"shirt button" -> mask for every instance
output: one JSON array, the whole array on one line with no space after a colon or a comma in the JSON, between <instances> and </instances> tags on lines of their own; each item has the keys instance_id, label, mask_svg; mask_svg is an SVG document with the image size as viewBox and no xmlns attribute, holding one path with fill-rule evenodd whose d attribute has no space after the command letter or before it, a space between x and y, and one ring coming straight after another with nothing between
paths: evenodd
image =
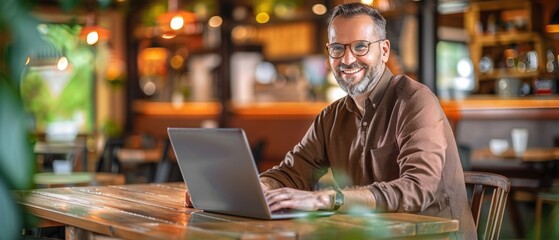
<instances>
[{"instance_id":1,"label":"shirt button","mask_svg":"<svg viewBox=\"0 0 559 240\"><path fill-rule=\"evenodd\" d=\"M362 124L363 126L367 126L368 123L367 122L363 122Z\"/></svg>"}]
</instances>

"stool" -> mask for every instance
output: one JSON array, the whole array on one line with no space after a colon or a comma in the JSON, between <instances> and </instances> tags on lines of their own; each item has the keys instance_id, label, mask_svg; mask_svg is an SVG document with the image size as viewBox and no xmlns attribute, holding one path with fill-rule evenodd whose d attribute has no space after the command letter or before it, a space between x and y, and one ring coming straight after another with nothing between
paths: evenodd
<instances>
[{"instance_id":1,"label":"stool","mask_svg":"<svg viewBox=\"0 0 559 240\"><path fill-rule=\"evenodd\" d=\"M57 174L50 172L43 173L38 173L34 175L33 179L35 184L42 187L49 188L56 187L79 186L88 186L111 185L121 185L125 183L125 179L123 174L100 173L84 172L61 173Z\"/></svg>"},{"instance_id":2,"label":"stool","mask_svg":"<svg viewBox=\"0 0 559 240\"><path fill-rule=\"evenodd\" d=\"M539 192L536 199L535 214L535 234L534 239L539 240L537 239L541 239L541 235L542 211L543 204L546 203L554 205L557 205L559 202L559 192ZM551 214L552 218L555 218L555 214L553 213ZM552 221L555 222L555 220Z\"/></svg>"}]
</instances>

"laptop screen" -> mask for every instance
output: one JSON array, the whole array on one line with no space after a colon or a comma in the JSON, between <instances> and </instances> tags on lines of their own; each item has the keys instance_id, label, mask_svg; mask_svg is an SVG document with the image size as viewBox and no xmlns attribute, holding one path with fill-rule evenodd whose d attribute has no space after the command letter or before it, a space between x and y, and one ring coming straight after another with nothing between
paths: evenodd
<instances>
[{"instance_id":1,"label":"laptop screen","mask_svg":"<svg viewBox=\"0 0 559 240\"><path fill-rule=\"evenodd\" d=\"M242 129L211 128L168 128L168 133L183 177L191 195L194 207L207 211L265 219L270 217L269 209L260 185L257 168L254 162L246 135Z\"/></svg>"}]
</instances>

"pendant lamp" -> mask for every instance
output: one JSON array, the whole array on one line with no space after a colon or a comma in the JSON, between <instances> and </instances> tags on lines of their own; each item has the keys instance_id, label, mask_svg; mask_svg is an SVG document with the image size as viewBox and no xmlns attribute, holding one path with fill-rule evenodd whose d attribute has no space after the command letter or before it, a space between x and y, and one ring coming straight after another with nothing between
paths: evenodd
<instances>
[{"instance_id":1,"label":"pendant lamp","mask_svg":"<svg viewBox=\"0 0 559 240\"><path fill-rule=\"evenodd\" d=\"M110 36L110 31L96 24L96 18L95 13L96 12L92 11L88 13L86 20L86 24L80 33L80 38L86 41L87 44L92 45L96 44L96 43L108 40Z\"/></svg>"},{"instance_id":2,"label":"pendant lamp","mask_svg":"<svg viewBox=\"0 0 559 240\"><path fill-rule=\"evenodd\" d=\"M189 11L179 10L178 5L178 0L168 0L168 11L158 17L157 20L161 33L161 37L166 38L172 38L179 33L187 33L185 34L193 33L197 31L196 21L196 17L194 13Z\"/></svg>"}]
</instances>

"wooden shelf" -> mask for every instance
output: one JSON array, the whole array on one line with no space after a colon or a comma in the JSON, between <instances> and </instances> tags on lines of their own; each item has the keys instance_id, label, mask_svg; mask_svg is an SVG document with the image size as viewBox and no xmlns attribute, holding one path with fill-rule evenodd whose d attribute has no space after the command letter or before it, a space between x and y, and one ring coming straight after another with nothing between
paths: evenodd
<instances>
[{"instance_id":1,"label":"wooden shelf","mask_svg":"<svg viewBox=\"0 0 559 240\"><path fill-rule=\"evenodd\" d=\"M485 1L483 2L476 2L475 7L479 9L481 9L485 11L492 11L506 9L518 9L525 8L526 6L526 2L524 1Z\"/></svg>"},{"instance_id":2,"label":"wooden shelf","mask_svg":"<svg viewBox=\"0 0 559 240\"><path fill-rule=\"evenodd\" d=\"M495 80L502 78L518 78L526 81L537 78L539 74L545 71L544 57L542 36L533 30L532 15L532 3L529 1L515 0L502 0L496 1L472 2L465 14L465 28L469 34L471 41L469 47L470 55L474 68L475 78L477 82L476 87L476 93L487 93L492 92L491 88L480 88L480 82ZM493 66L503 66L505 59L513 58L515 62L524 61L522 55L530 51L535 51L537 54L537 70L530 72L521 72L517 71L515 66L513 70L505 69L495 69L488 73L481 72L479 65L482 57L487 56L497 62L492 62ZM497 22L504 21L510 21L514 18L523 20L524 24L507 29L501 28ZM494 25L494 28L489 29L488 25Z\"/></svg>"},{"instance_id":3,"label":"wooden shelf","mask_svg":"<svg viewBox=\"0 0 559 240\"><path fill-rule=\"evenodd\" d=\"M537 34L532 32L518 32L512 31L510 32L504 32L492 34L486 34L480 35L476 38L474 40L478 42L482 45L499 45L499 44L503 45L521 42L537 42L541 41L541 37Z\"/></svg>"}]
</instances>

